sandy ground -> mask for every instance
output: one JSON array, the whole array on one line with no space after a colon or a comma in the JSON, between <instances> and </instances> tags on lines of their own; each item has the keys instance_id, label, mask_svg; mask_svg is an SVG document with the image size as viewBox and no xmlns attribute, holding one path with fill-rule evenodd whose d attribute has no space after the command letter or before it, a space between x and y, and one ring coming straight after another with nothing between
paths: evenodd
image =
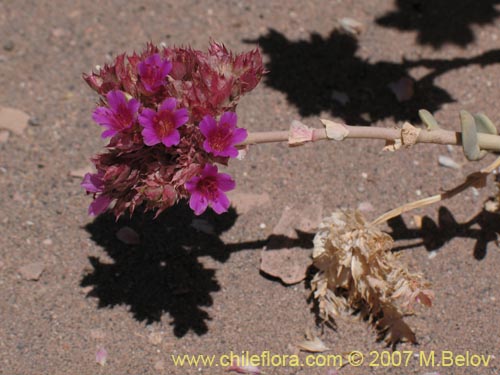
<instances>
[{"instance_id":1,"label":"sandy ground","mask_svg":"<svg viewBox=\"0 0 500 375\"><path fill-rule=\"evenodd\" d=\"M319 328L306 281L289 287L259 272L260 252L286 207L304 207L320 201L324 215L339 208L354 208L367 201L375 208L366 214L370 219L397 205L453 187L480 165L466 162L459 148L420 146L392 154L381 152L382 143L373 141L322 143L291 149L284 144L255 146L245 160L232 162L229 169L238 183L238 192L270 196L270 200L243 213L233 210L219 218L209 214L203 218L213 226L211 235L192 228L193 217L184 206L175 207L155 221L146 216L116 223L108 214L94 220L86 214L90 201L71 172L89 166L89 157L103 148L99 127L89 118L98 96L81 80L81 74L125 51L141 50L148 40L205 49L211 36L239 53L260 45L270 74L238 107L239 123L252 131L287 129L293 118L320 128L319 117L389 127L414 119L419 108L431 109L447 129L458 129L458 110L483 111L499 123L500 25L498 1L436 1L433 9L424 1L359 0L313 1L60 1L0 1L0 106L19 109L32 119L23 134L10 133L0 146L0 375L78 374L223 374L222 367L174 366L171 354L220 355L236 352L292 354L307 328L317 333L334 354L358 350L367 356L363 367L344 366L339 374L500 374L498 315L500 304L500 254L494 240L499 229L498 215L481 213L483 200L494 193L492 181L485 190L467 192L444 203L414 212L429 217L435 225L415 231L411 213L387 227L409 268L422 271L436 292L435 306L407 319L418 335L419 345L401 344L396 350L414 351L407 366L368 366L387 347L364 322L338 321L337 330ZM436 366L442 351L495 356L487 367L421 367L416 354L436 352ZM399 103L387 85L407 75L416 82L412 99ZM328 374L326 367L262 367L266 374ZM339 18L352 17L365 26L358 37L339 32ZM114 236L126 224L140 234L141 245L126 246ZM37 281L27 280L18 269L35 262L44 270ZM464 167L457 170L437 166L438 155L450 156ZM108 352L106 365L96 364L96 351L103 348ZM348 96L349 102L338 103L338 92ZM312 247L310 241L302 245L307 252ZM490 155L481 164L493 161Z\"/></svg>"}]
</instances>

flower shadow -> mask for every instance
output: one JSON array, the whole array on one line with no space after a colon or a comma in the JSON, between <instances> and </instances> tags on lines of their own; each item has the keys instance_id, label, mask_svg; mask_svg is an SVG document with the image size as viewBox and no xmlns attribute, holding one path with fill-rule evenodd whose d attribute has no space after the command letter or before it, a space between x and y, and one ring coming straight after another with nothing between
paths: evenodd
<instances>
[{"instance_id":1,"label":"flower shadow","mask_svg":"<svg viewBox=\"0 0 500 375\"><path fill-rule=\"evenodd\" d=\"M496 0L467 1L443 0L427 1L423 0L395 0L397 9L378 18L376 22L380 25L406 31L418 31L417 43L431 46L435 49L439 49L446 44L453 44L464 47L473 42L475 38L473 31L473 24L482 25L494 22L500 13L495 7L500 1Z\"/></svg>"},{"instance_id":2,"label":"flower shadow","mask_svg":"<svg viewBox=\"0 0 500 375\"><path fill-rule=\"evenodd\" d=\"M142 213L137 209L132 218L122 218L117 221L110 212L99 216L84 228L90 233L92 241L104 249L106 255L101 257L89 256L91 268L81 279L80 287L92 287L87 296L97 298L99 308L112 308L119 305L125 305L136 320L149 324L160 321L164 313L169 313L174 333L177 337L182 337L191 330L199 336L208 332L207 321L212 320L206 308L213 305L212 293L219 291L221 287L216 277L216 270L205 266L198 258L202 256L209 256L220 263L228 260L232 252L251 249L261 249L266 245L272 244L271 248L277 249L291 246L312 247L312 235L300 233L297 240L282 236L271 236L262 240L225 244L220 237L223 233L231 228L239 216L233 208L223 215L218 215L210 210L200 216L195 216L190 208L183 202L170 208L154 220L152 213ZM141 240L139 245L127 245L116 239L116 232L125 226L132 228L139 234Z\"/></svg>"},{"instance_id":3,"label":"flower shadow","mask_svg":"<svg viewBox=\"0 0 500 375\"><path fill-rule=\"evenodd\" d=\"M401 216L391 219L388 223L392 230L389 234L392 236L395 241L404 240L421 239L421 241L407 245L395 246L392 251L400 251L405 249L418 247L423 245L429 251L435 251L439 249L454 238L470 238L476 240L474 247L473 254L474 258L478 260L484 259L487 254L488 244L491 242L497 242L500 231L500 214L490 212L483 210L467 222L461 223L457 222L450 211L445 206L439 207L437 223L427 216L423 218L421 228L408 228Z\"/></svg>"}]
</instances>

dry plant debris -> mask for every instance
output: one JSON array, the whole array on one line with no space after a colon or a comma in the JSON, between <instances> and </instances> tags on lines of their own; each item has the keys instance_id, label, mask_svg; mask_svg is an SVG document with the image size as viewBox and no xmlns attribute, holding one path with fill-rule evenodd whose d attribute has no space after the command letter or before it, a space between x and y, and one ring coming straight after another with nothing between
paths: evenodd
<instances>
[{"instance_id":1,"label":"dry plant debris","mask_svg":"<svg viewBox=\"0 0 500 375\"><path fill-rule=\"evenodd\" d=\"M401 341L416 342L415 334L402 318L413 313L416 301L430 307L435 294L429 290L429 283L423 281L420 274L410 273L405 265L398 260L398 255L391 252L393 240L390 236L367 222L359 212L354 212L336 212L324 219L314 239L313 265L320 270L314 277L311 283L314 296L319 302L320 313L325 320L332 320L338 317L351 316L356 313L360 318L369 320L379 332L379 339L385 338L387 345L393 345Z\"/></svg>"}]
</instances>

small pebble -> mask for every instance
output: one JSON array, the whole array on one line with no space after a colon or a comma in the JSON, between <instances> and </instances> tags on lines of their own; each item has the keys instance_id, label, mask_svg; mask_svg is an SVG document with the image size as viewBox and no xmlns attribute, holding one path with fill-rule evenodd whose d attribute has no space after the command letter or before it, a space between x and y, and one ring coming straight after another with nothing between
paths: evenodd
<instances>
[{"instance_id":1,"label":"small pebble","mask_svg":"<svg viewBox=\"0 0 500 375\"><path fill-rule=\"evenodd\" d=\"M438 160L439 165L445 167L453 169L460 169L461 167L459 164L452 159L448 157L443 155L439 155Z\"/></svg>"},{"instance_id":2,"label":"small pebble","mask_svg":"<svg viewBox=\"0 0 500 375\"><path fill-rule=\"evenodd\" d=\"M369 212L374 211L374 209L373 205L369 202L366 201L364 202L359 203L358 208L359 211L365 212Z\"/></svg>"},{"instance_id":3,"label":"small pebble","mask_svg":"<svg viewBox=\"0 0 500 375\"><path fill-rule=\"evenodd\" d=\"M265 229L267 227L265 223L261 223L259 226L260 229Z\"/></svg>"},{"instance_id":4,"label":"small pebble","mask_svg":"<svg viewBox=\"0 0 500 375\"><path fill-rule=\"evenodd\" d=\"M364 27L362 23L354 19L345 17L339 20L340 26L343 31L354 36L361 34L363 31Z\"/></svg>"},{"instance_id":5,"label":"small pebble","mask_svg":"<svg viewBox=\"0 0 500 375\"><path fill-rule=\"evenodd\" d=\"M418 188L415 192L415 193L417 196L421 196L422 194L421 190L419 189Z\"/></svg>"},{"instance_id":6,"label":"small pebble","mask_svg":"<svg viewBox=\"0 0 500 375\"><path fill-rule=\"evenodd\" d=\"M161 333L159 332L151 332L148 336L148 340L151 344L156 346L161 344L163 338Z\"/></svg>"},{"instance_id":7,"label":"small pebble","mask_svg":"<svg viewBox=\"0 0 500 375\"><path fill-rule=\"evenodd\" d=\"M9 52L13 50L15 46L14 42L11 40L9 40L4 43L3 48L4 50Z\"/></svg>"},{"instance_id":8,"label":"small pebble","mask_svg":"<svg viewBox=\"0 0 500 375\"><path fill-rule=\"evenodd\" d=\"M473 201L477 201L477 200L479 196L479 190L477 188L473 187L471 188L472 196Z\"/></svg>"},{"instance_id":9,"label":"small pebble","mask_svg":"<svg viewBox=\"0 0 500 375\"><path fill-rule=\"evenodd\" d=\"M361 193L363 193L365 191L365 187L361 184L357 186L357 191Z\"/></svg>"},{"instance_id":10,"label":"small pebble","mask_svg":"<svg viewBox=\"0 0 500 375\"><path fill-rule=\"evenodd\" d=\"M432 259L436 257L437 255L437 251L431 251L430 253L429 251L428 258L428 259Z\"/></svg>"},{"instance_id":11,"label":"small pebble","mask_svg":"<svg viewBox=\"0 0 500 375\"><path fill-rule=\"evenodd\" d=\"M92 338L96 340L104 339L105 337L105 332L99 329L91 329L90 332L91 339Z\"/></svg>"},{"instance_id":12,"label":"small pebble","mask_svg":"<svg viewBox=\"0 0 500 375\"><path fill-rule=\"evenodd\" d=\"M344 106L350 101L349 96L344 92L333 90L331 96L332 100L333 100L339 103Z\"/></svg>"},{"instance_id":13,"label":"small pebble","mask_svg":"<svg viewBox=\"0 0 500 375\"><path fill-rule=\"evenodd\" d=\"M19 268L18 271L22 277L26 280L35 281L39 280L39 279L45 268L45 265L41 262L37 262L29 264L28 264Z\"/></svg>"},{"instance_id":14,"label":"small pebble","mask_svg":"<svg viewBox=\"0 0 500 375\"><path fill-rule=\"evenodd\" d=\"M44 245L49 246L53 244L53 241L49 238L48 238L42 241L43 246Z\"/></svg>"},{"instance_id":15,"label":"small pebble","mask_svg":"<svg viewBox=\"0 0 500 375\"><path fill-rule=\"evenodd\" d=\"M6 143L8 140L10 135L8 131L6 130L0 130L0 144Z\"/></svg>"},{"instance_id":16,"label":"small pebble","mask_svg":"<svg viewBox=\"0 0 500 375\"><path fill-rule=\"evenodd\" d=\"M38 118L36 117L32 117L28 120L28 124L32 126L39 126L40 124L40 122Z\"/></svg>"},{"instance_id":17,"label":"small pebble","mask_svg":"<svg viewBox=\"0 0 500 375\"><path fill-rule=\"evenodd\" d=\"M160 360L156 362L154 366L155 370L159 371L163 371L165 369L165 365L163 361L161 360Z\"/></svg>"}]
</instances>

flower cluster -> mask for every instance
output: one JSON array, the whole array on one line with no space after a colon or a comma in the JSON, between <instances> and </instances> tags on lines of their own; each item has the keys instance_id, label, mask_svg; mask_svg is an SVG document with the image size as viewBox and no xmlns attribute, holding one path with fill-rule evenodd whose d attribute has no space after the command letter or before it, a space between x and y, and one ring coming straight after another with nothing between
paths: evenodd
<instances>
[{"instance_id":1,"label":"flower cluster","mask_svg":"<svg viewBox=\"0 0 500 375\"><path fill-rule=\"evenodd\" d=\"M262 58L258 50L236 55L232 54L221 44L211 42L207 53L189 48L159 48L151 44L140 54L119 55L114 63L83 77L86 81L101 97L99 105L93 112L93 120L103 128L102 138L111 138L105 152L97 155L92 160L98 172L84 176L82 187L95 196L88 213L97 215L112 207L117 218L127 210L132 214L135 208L142 205L148 210L156 210L158 214L181 199L189 199L189 205L198 216L210 206L217 214L227 211L230 203L225 193L236 186L230 175L218 172L217 164L227 165L229 158L236 157L238 152L235 146L247 137L246 129L237 127L236 107L240 96L254 89L264 73Z\"/></svg>"}]
</instances>

